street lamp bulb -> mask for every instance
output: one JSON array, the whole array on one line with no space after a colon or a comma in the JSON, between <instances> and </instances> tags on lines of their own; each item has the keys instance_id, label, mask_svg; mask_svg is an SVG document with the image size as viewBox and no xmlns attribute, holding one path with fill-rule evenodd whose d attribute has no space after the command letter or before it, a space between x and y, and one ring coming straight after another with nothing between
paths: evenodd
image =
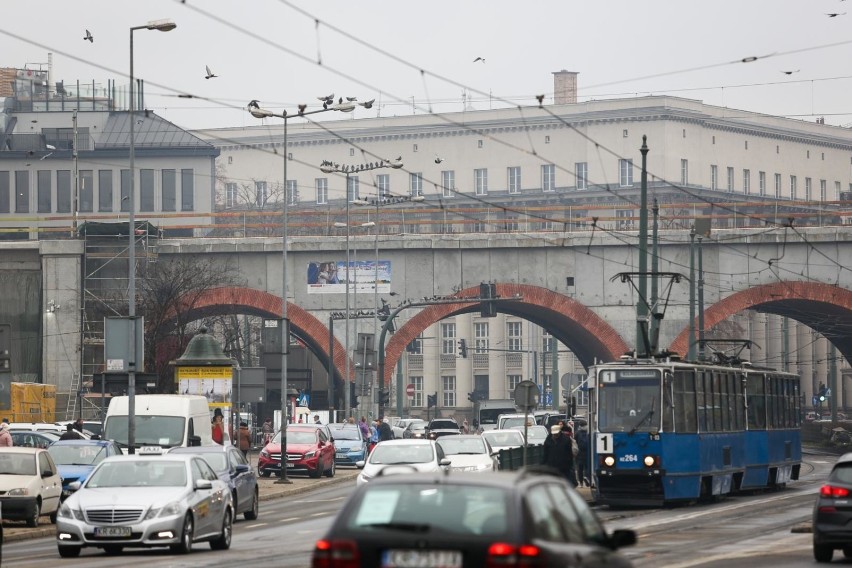
<instances>
[{"instance_id":1,"label":"street lamp bulb","mask_svg":"<svg viewBox=\"0 0 852 568\"><path fill-rule=\"evenodd\" d=\"M412 197L411 197L410 201L415 202L421 202L425 201L425 197L422 195L416 195Z\"/></svg>"},{"instance_id":2,"label":"street lamp bulb","mask_svg":"<svg viewBox=\"0 0 852 568\"><path fill-rule=\"evenodd\" d=\"M254 117L260 119L271 117L274 115L271 111L265 109L253 107L249 109L250 114Z\"/></svg>"},{"instance_id":3,"label":"street lamp bulb","mask_svg":"<svg viewBox=\"0 0 852 568\"><path fill-rule=\"evenodd\" d=\"M320 166L321 173L322 172L327 174L332 173L335 171L333 165L328 164L324 164Z\"/></svg>"},{"instance_id":4,"label":"street lamp bulb","mask_svg":"<svg viewBox=\"0 0 852 568\"><path fill-rule=\"evenodd\" d=\"M401 157L398 158L390 162L390 166L395 169L397 169L402 168L404 164L403 163Z\"/></svg>"},{"instance_id":5,"label":"street lamp bulb","mask_svg":"<svg viewBox=\"0 0 852 568\"><path fill-rule=\"evenodd\" d=\"M372 221L368 221L370 222L365 222L361 224L361 227L366 228L370 228L375 227L376 223Z\"/></svg>"},{"instance_id":6,"label":"street lamp bulb","mask_svg":"<svg viewBox=\"0 0 852 568\"><path fill-rule=\"evenodd\" d=\"M353 112L356 106L353 102L348 102L346 103L340 103L334 106L333 109L342 112Z\"/></svg>"},{"instance_id":7,"label":"street lamp bulb","mask_svg":"<svg viewBox=\"0 0 852 568\"><path fill-rule=\"evenodd\" d=\"M176 28L176 24L174 21L167 19L161 19L147 22L146 28L152 30L156 30L166 32L170 31Z\"/></svg>"},{"instance_id":8,"label":"street lamp bulb","mask_svg":"<svg viewBox=\"0 0 852 568\"><path fill-rule=\"evenodd\" d=\"M347 226L347 224L342 222L336 222L332 225L336 228L346 228Z\"/></svg>"}]
</instances>

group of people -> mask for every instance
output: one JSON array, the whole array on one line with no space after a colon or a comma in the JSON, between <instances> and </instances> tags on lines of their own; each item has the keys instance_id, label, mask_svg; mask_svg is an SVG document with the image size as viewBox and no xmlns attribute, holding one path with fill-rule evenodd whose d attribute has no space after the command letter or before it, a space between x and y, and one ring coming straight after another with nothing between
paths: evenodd
<instances>
[{"instance_id":1,"label":"group of people","mask_svg":"<svg viewBox=\"0 0 852 568\"><path fill-rule=\"evenodd\" d=\"M570 425L563 421L550 427L550 436L544 441L543 465L551 467L563 474L574 487L585 485L590 486L588 461L589 437L586 428L579 428L575 435Z\"/></svg>"},{"instance_id":2,"label":"group of people","mask_svg":"<svg viewBox=\"0 0 852 568\"><path fill-rule=\"evenodd\" d=\"M386 418L375 420L368 424L366 416L361 416L360 421L358 425L364 439L369 441L369 446L368 451L372 451L373 447L379 442L394 439L394 435L388 419ZM350 422L354 422L354 418L350 418Z\"/></svg>"},{"instance_id":3,"label":"group of people","mask_svg":"<svg viewBox=\"0 0 852 568\"><path fill-rule=\"evenodd\" d=\"M239 448L245 458L251 446L251 436L248 424L244 421L240 421L237 436L232 423L229 427L229 433L230 439L234 442L239 441ZM211 435L214 442L221 445L225 444L225 434L224 417L221 408L215 408L213 418L211 424Z\"/></svg>"}]
</instances>

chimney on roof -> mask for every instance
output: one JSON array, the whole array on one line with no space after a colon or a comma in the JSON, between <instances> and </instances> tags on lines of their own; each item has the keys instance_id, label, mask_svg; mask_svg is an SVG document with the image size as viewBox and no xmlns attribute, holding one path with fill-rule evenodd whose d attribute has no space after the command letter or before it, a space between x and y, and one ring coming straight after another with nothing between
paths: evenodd
<instances>
[{"instance_id":1,"label":"chimney on roof","mask_svg":"<svg viewBox=\"0 0 852 568\"><path fill-rule=\"evenodd\" d=\"M577 79L578 73L564 70L553 72L554 80L554 104L573 104L577 103Z\"/></svg>"}]
</instances>

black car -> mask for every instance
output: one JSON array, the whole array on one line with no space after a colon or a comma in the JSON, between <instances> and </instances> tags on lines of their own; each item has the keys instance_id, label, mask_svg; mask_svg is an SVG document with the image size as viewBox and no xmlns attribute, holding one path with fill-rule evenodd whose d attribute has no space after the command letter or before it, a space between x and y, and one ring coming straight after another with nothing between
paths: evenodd
<instances>
[{"instance_id":1,"label":"black car","mask_svg":"<svg viewBox=\"0 0 852 568\"><path fill-rule=\"evenodd\" d=\"M813 511L813 553L817 562L826 563L831 562L835 549L842 549L846 558L852 558L852 530L849 525L852 520L852 453L846 453L839 458L833 467L826 484L821 487Z\"/></svg>"},{"instance_id":2,"label":"black car","mask_svg":"<svg viewBox=\"0 0 852 568\"><path fill-rule=\"evenodd\" d=\"M259 510L259 494L257 477L252 468L240 450L230 444L221 445L215 444L209 446L181 447L172 449L169 453L195 454L201 456L224 482L228 485L232 495L235 516L242 513L246 520L254 520L258 518Z\"/></svg>"},{"instance_id":3,"label":"black car","mask_svg":"<svg viewBox=\"0 0 852 568\"><path fill-rule=\"evenodd\" d=\"M619 568L632 566L630 561L615 550L636 543L635 531L618 530L608 534L585 500L561 477L550 472L529 470L485 475L467 472L383 474L356 488L322 539L316 542L312 560L314 567L325 566L334 558L348 558L350 565L368 568L386 566L440 566L462 568L504 565L521 566L603 566Z\"/></svg>"},{"instance_id":4,"label":"black car","mask_svg":"<svg viewBox=\"0 0 852 568\"><path fill-rule=\"evenodd\" d=\"M426 428L426 434L429 439L436 439L439 437L449 435L461 435L461 429L458 424L454 419L441 418L437 418L431 420Z\"/></svg>"}]
</instances>

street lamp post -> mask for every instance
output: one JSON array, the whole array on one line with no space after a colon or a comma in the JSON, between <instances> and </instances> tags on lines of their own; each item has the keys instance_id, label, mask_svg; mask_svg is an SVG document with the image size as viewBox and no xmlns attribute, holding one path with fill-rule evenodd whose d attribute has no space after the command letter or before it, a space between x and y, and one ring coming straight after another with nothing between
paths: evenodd
<instances>
[{"instance_id":1,"label":"street lamp post","mask_svg":"<svg viewBox=\"0 0 852 568\"><path fill-rule=\"evenodd\" d=\"M349 322L350 304L349 300L350 248L349 244L350 230L350 203L356 196L350 194L350 174L384 168L398 169L404 167L401 157L394 160L388 160L382 159L377 162L373 162L357 165L344 165L328 161L323 161L320 166L320 170L324 173L343 173L346 177L346 187L345 191L346 205L346 268L345 308L346 318L345 343L346 351L344 389L345 414L348 418L350 410L350 391L348 385L350 381L350 364L351 348L349 332Z\"/></svg>"},{"instance_id":2,"label":"street lamp post","mask_svg":"<svg viewBox=\"0 0 852 568\"><path fill-rule=\"evenodd\" d=\"M344 103L342 97L336 105L332 95L324 98L323 109L306 110L306 105L300 105L297 115L289 115L284 111L278 115L267 109L261 108L258 100L252 100L247 107L252 116L259 119L276 117L284 120L283 143L283 193L282 234L282 334L287 332L290 327L286 325L287 319L287 291L288 221L289 195L287 185L287 164L288 160L287 141L287 130L289 118L296 116L304 116L331 111L350 112L354 111L356 104L350 101ZM288 406L287 402L288 380L287 360L289 345L289 337L281 337L282 346L281 365L281 395L280 399L282 422L281 458L279 478L278 483L290 483L286 471L286 461ZM368 103L358 103L370 109L372 102Z\"/></svg>"},{"instance_id":3,"label":"street lamp post","mask_svg":"<svg viewBox=\"0 0 852 568\"><path fill-rule=\"evenodd\" d=\"M128 198L129 218L128 230L129 234L128 266L128 314L129 326L128 377L128 453L135 454L135 376L137 363L135 323L136 317L136 298L135 281L136 275L135 256L135 141L134 124L135 120L134 63L134 31L143 29L167 32L176 28L176 24L170 20L155 20L143 25L130 27L130 83L129 96L130 100L129 113L129 160L130 178ZM76 156L77 149L76 143L74 150ZM144 371L144 360L141 366Z\"/></svg>"}]
</instances>

